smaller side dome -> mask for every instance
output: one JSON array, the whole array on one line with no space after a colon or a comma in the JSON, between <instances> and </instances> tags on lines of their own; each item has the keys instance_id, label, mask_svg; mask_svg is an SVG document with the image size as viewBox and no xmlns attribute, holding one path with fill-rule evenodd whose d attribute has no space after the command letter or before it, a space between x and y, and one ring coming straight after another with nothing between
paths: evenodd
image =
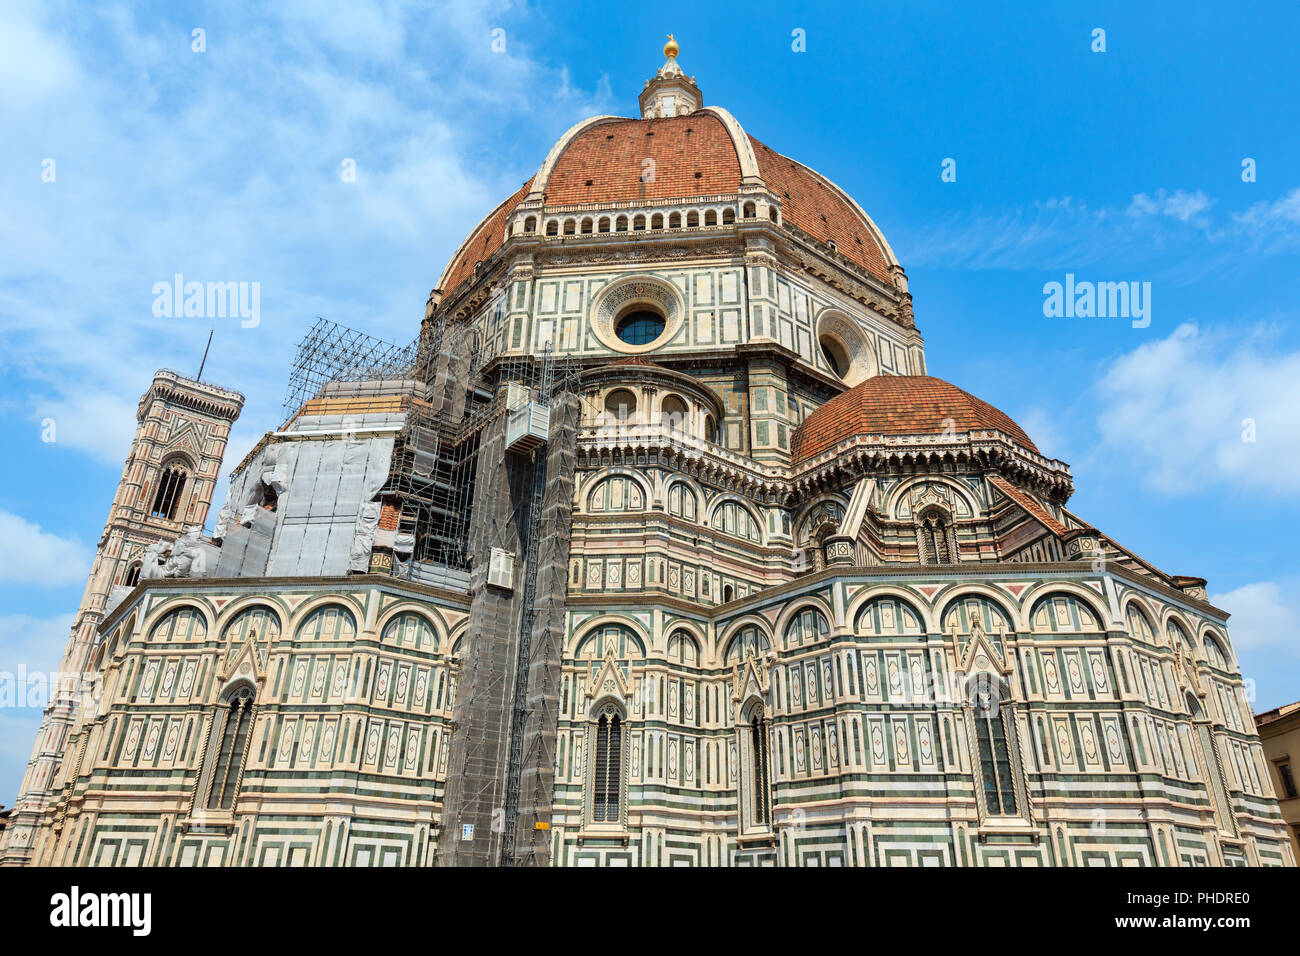
<instances>
[{"instance_id":1,"label":"smaller side dome","mask_svg":"<svg viewBox=\"0 0 1300 956\"><path fill-rule=\"evenodd\" d=\"M835 397L808 416L795 431L792 440L792 460L797 465L845 441L863 435L903 435L942 434L949 426L960 435L973 430L994 429L1003 432L1025 448L1038 455L1038 449L1026 433L1007 415L988 403L941 379L927 376L880 375L867 380Z\"/></svg>"}]
</instances>

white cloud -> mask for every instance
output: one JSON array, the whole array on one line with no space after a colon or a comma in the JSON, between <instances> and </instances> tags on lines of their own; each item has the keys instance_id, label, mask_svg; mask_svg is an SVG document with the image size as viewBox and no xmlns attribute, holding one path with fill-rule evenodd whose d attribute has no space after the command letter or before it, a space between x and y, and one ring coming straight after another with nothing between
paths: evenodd
<instances>
[{"instance_id":1,"label":"white cloud","mask_svg":"<svg viewBox=\"0 0 1300 956\"><path fill-rule=\"evenodd\" d=\"M1265 201L1254 204L1243 212L1233 217L1236 221L1248 227L1255 229L1276 225L1295 226L1300 225L1300 188L1296 188L1280 199L1271 202Z\"/></svg>"},{"instance_id":2,"label":"white cloud","mask_svg":"<svg viewBox=\"0 0 1300 956\"><path fill-rule=\"evenodd\" d=\"M1018 421L1024 431L1044 455L1064 460L1069 453L1065 438L1059 426L1059 414L1053 413L1041 408L1033 408L1018 417Z\"/></svg>"},{"instance_id":3,"label":"white cloud","mask_svg":"<svg viewBox=\"0 0 1300 956\"><path fill-rule=\"evenodd\" d=\"M257 432L276 425L294 346L317 314L401 342L416 336L426 297L448 258L474 225L537 168L554 139L580 117L609 111L604 80L592 92L575 86L566 70L538 59L528 46L530 9L509 2L418 4L395 0L367 4L307 2L228 11L206 23L165 11L146 19L123 5L84 6L53 0L7 8L0 38L0 127L6 131L0 157L0 375L0 408L18 406L37 419L55 417L61 443L118 466L130 440L136 402L157 367L194 374L210 326L217 329L204 377L246 394L244 421ZM257 281L261 291L261 325L245 330L236 320L154 317L152 287L178 273L197 281ZM507 53L491 53L491 31L508 27ZM190 29L207 29L207 53L190 51ZM41 159L56 160L56 181L42 182ZM356 161L357 182L342 182L340 163Z\"/></svg>"},{"instance_id":4,"label":"white cloud","mask_svg":"<svg viewBox=\"0 0 1300 956\"><path fill-rule=\"evenodd\" d=\"M63 655L69 640L74 614L67 614L46 618L38 618L23 614L0 616L0 675L11 676L21 673L47 675L56 672L61 665Z\"/></svg>"},{"instance_id":5,"label":"white cloud","mask_svg":"<svg viewBox=\"0 0 1300 956\"><path fill-rule=\"evenodd\" d=\"M1294 592L1285 592L1277 582L1265 581L1245 585L1227 592L1210 596L1211 603L1233 615L1228 625L1233 644L1242 653L1281 644L1299 654L1300 648L1294 641L1295 620L1300 619L1300 601ZM1300 687L1295 695L1300 698Z\"/></svg>"},{"instance_id":6,"label":"white cloud","mask_svg":"<svg viewBox=\"0 0 1300 956\"><path fill-rule=\"evenodd\" d=\"M1161 189L1153 196L1143 193L1135 194L1127 211L1128 215L1135 217L1155 215L1169 217L1185 223L1209 209L1213 202L1202 192L1189 193L1182 190L1177 190L1171 193Z\"/></svg>"},{"instance_id":7,"label":"white cloud","mask_svg":"<svg viewBox=\"0 0 1300 956\"><path fill-rule=\"evenodd\" d=\"M101 391L88 393L78 392L59 398L33 398L32 403L33 418L39 422L43 433L48 425L52 428L53 444L75 448L109 465L123 466L136 426L136 404L117 394ZM137 387L142 394L148 384L149 372L144 372Z\"/></svg>"},{"instance_id":8,"label":"white cloud","mask_svg":"<svg viewBox=\"0 0 1300 956\"><path fill-rule=\"evenodd\" d=\"M4 547L0 549L0 582L51 587L77 583L85 580L91 561L90 549L75 541L44 531L37 525L6 511L0 511L0 542L4 542Z\"/></svg>"},{"instance_id":9,"label":"white cloud","mask_svg":"<svg viewBox=\"0 0 1300 956\"><path fill-rule=\"evenodd\" d=\"M1182 324L1166 338L1144 344L1117 359L1096 386L1101 452L1137 466L1151 486L1168 493L1188 493L1216 484L1266 489L1275 494L1300 496L1300 352L1281 350L1265 331L1224 333L1203 332L1194 324Z\"/></svg>"}]
</instances>

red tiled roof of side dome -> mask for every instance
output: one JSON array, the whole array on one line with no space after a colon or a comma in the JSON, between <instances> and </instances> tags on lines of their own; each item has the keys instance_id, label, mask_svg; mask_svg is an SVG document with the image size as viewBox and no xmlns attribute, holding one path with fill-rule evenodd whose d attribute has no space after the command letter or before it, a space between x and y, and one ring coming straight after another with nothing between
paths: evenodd
<instances>
[{"instance_id":1,"label":"red tiled roof of side dome","mask_svg":"<svg viewBox=\"0 0 1300 956\"><path fill-rule=\"evenodd\" d=\"M528 193L534 177L530 177L517 192L500 205L479 225L454 262L442 287L443 293L449 293L473 273L476 263L486 260L503 245L506 220Z\"/></svg>"},{"instance_id":2,"label":"red tiled roof of side dome","mask_svg":"<svg viewBox=\"0 0 1300 956\"><path fill-rule=\"evenodd\" d=\"M940 434L949 420L957 433L986 429L997 429L1007 434L1028 449L1037 452L1036 446L1016 423L997 408L941 379L925 376L898 376L880 375L867 380L832 399L808 416L795 431L792 440L792 459L798 464L859 435L897 435Z\"/></svg>"},{"instance_id":3,"label":"red tiled roof of side dome","mask_svg":"<svg viewBox=\"0 0 1300 956\"><path fill-rule=\"evenodd\" d=\"M836 190L825 183L809 169L750 137L764 182L781 199L783 220L824 243L834 241L838 252L876 277L889 284L893 282L886 255L876 242L859 214Z\"/></svg>"},{"instance_id":4,"label":"red tiled roof of side dome","mask_svg":"<svg viewBox=\"0 0 1300 956\"><path fill-rule=\"evenodd\" d=\"M646 201L737 193L741 178L740 167L732 141L723 123L710 113L697 113L686 116L651 120L632 119L589 126L572 140L556 163L546 187L546 205ZM653 160L653 175L642 181L643 174L651 169L646 161Z\"/></svg>"}]
</instances>

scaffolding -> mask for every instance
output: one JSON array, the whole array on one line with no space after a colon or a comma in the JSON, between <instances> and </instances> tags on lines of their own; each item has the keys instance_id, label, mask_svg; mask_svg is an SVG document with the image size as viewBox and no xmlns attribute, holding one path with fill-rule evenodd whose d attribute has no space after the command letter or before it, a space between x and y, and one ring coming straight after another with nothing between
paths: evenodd
<instances>
[{"instance_id":1,"label":"scaffolding","mask_svg":"<svg viewBox=\"0 0 1300 956\"><path fill-rule=\"evenodd\" d=\"M462 648L438 862L455 865L543 865L548 859L547 829L552 805L560 662L563 642L578 403L579 362L546 350L539 355L497 357L483 363L473 326L434 318L410 346L398 346L320 319L299 345L285 400L286 429L363 429L398 420L387 477L369 505L377 518L373 552L390 554L392 575L469 591L470 621Z\"/></svg>"},{"instance_id":2,"label":"scaffolding","mask_svg":"<svg viewBox=\"0 0 1300 956\"><path fill-rule=\"evenodd\" d=\"M283 408L283 422L290 423L310 400L326 398L331 391L340 392L339 383L410 382L417 368L418 340L404 346L396 345L317 316L317 321L299 343L289 378ZM362 395L358 408L368 396Z\"/></svg>"}]
</instances>

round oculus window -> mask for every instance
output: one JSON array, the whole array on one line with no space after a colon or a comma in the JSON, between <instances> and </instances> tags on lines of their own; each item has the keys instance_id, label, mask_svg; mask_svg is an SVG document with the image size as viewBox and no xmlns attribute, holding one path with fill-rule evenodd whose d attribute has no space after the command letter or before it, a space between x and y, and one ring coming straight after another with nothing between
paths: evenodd
<instances>
[{"instance_id":1,"label":"round oculus window","mask_svg":"<svg viewBox=\"0 0 1300 956\"><path fill-rule=\"evenodd\" d=\"M628 313L618 320L615 329L616 334L621 341L630 345L638 346L650 344L661 336L665 329L665 318L652 310L638 309Z\"/></svg>"}]
</instances>

